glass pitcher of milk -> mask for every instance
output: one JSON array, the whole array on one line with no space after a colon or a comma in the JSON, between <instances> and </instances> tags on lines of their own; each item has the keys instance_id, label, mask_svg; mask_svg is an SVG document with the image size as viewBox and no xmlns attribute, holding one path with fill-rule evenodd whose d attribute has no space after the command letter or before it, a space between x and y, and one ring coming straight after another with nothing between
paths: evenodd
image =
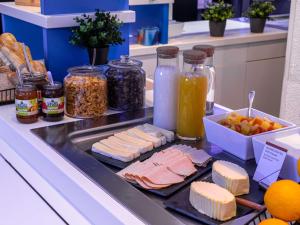
<instances>
[{"instance_id":1,"label":"glass pitcher of milk","mask_svg":"<svg viewBox=\"0 0 300 225\"><path fill-rule=\"evenodd\" d=\"M154 125L168 130L176 130L177 110L178 83L179 66L179 62L178 57L179 48L174 46L164 46L157 48L157 66L155 71L154 80L154 110L153 121Z\"/></svg>"}]
</instances>

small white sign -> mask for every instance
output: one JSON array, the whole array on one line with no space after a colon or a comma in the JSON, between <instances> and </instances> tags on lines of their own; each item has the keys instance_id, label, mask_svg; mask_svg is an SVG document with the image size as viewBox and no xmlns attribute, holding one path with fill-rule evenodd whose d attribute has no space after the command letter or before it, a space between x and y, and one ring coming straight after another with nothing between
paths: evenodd
<instances>
[{"instance_id":1,"label":"small white sign","mask_svg":"<svg viewBox=\"0 0 300 225\"><path fill-rule=\"evenodd\" d=\"M287 150L279 146L272 143L267 142L263 151L254 175L253 179L261 184L266 187L270 186L272 183L276 182L278 178L285 159L287 154Z\"/></svg>"}]
</instances>

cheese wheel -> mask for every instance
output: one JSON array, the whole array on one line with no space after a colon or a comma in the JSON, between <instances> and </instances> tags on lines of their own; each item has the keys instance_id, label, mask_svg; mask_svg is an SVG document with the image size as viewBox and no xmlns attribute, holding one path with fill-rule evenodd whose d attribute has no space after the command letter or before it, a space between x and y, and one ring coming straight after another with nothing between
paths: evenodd
<instances>
[{"instance_id":1,"label":"cheese wheel","mask_svg":"<svg viewBox=\"0 0 300 225\"><path fill-rule=\"evenodd\" d=\"M206 215L210 217L221 221L225 221L230 219L236 215L236 201L234 196L227 190L215 184L206 182L200 182L194 182L191 184L189 200L192 206L201 213Z\"/></svg>"},{"instance_id":2,"label":"cheese wheel","mask_svg":"<svg viewBox=\"0 0 300 225\"><path fill-rule=\"evenodd\" d=\"M212 170L212 178L214 183L226 189L231 192L234 196L237 196L250 193L249 192L250 185L249 182L249 177L246 171L241 167L233 163L226 161L221 160L214 162Z\"/></svg>"}]
</instances>

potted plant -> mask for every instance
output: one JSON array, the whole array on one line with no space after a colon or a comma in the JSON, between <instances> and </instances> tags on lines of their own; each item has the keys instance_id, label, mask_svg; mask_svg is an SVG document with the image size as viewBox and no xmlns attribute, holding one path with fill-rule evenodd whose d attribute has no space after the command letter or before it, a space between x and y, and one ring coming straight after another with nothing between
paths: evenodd
<instances>
[{"instance_id":1,"label":"potted plant","mask_svg":"<svg viewBox=\"0 0 300 225\"><path fill-rule=\"evenodd\" d=\"M76 45L87 48L89 56L90 63L93 65L101 65L107 63L108 54L110 45L118 45L124 43L120 30L122 23L117 17L112 15L108 12L101 12L98 10L96 10L94 17L84 14L80 17L76 17L74 20L78 23L78 27L72 29L72 34L70 42L71 44Z\"/></svg>"},{"instance_id":2,"label":"potted plant","mask_svg":"<svg viewBox=\"0 0 300 225\"><path fill-rule=\"evenodd\" d=\"M224 35L226 24L227 19L232 18L234 13L233 8L231 4L227 4L222 0L219 1L214 3L209 4L207 9L206 9L202 15L205 20L209 20L210 35L216 37L223 37Z\"/></svg>"},{"instance_id":3,"label":"potted plant","mask_svg":"<svg viewBox=\"0 0 300 225\"><path fill-rule=\"evenodd\" d=\"M252 33L261 33L265 30L264 29L266 23L266 20L269 19L269 15L276 9L272 2L268 1L263 1L255 0L249 7L246 12L245 15L245 16L250 18L250 28Z\"/></svg>"}]
</instances>

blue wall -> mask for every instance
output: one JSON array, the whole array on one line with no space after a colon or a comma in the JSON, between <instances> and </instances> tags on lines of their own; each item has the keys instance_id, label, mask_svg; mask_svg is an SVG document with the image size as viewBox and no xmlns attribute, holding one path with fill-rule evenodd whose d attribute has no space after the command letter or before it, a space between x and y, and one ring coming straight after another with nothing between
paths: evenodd
<instances>
[{"instance_id":1,"label":"blue wall","mask_svg":"<svg viewBox=\"0 0 300 225\"><path fill-rule=\"evenodd\" d=\"M138 31L141 27L150 26L157 26L159 27L161 32L160 37L160 42L164 44L168 43L168 33L169 11L169 5L167 4L159 4L155 5L148 5L132 6L128 7L132 10L136 11L136 21L135 23L130 25L130 34L135 35L136 35Z\"/></svg>"},{"instance_id":2,"label":"blue wall","mask_svg":"<svg viewBox=\"0 0 300 225\"><path fill-rule=\"evenodd\" d=\"M106 10L112 11L115 10L123 10L128 9L128 0L42 0L41 3L41 10L43 14L48 15L56 14L75 13L88 12L95 11L95 9Z\"/></svg>"},{"instance_id":3,"label":"blue wall","mask_svg":"<svg viewBox=\"0 0 300 225\"><path fill-rule=\"evenodd\" d=\"M20 42L26 43L30 48L34 59L45 59L47 68L52 72L55 80L62 81L67 74L68 67L85 65L89 63L88 56L86 49L71 45L69 42L71 34L71 28L46 29L5 15L3 17L3 27L4 31L13 33ZM42 0L41 5L42 13L50 15L52 14L73 13L82 13L94 11L97 9L108 11L121 10L128 10L128 0L46 0ZM129 55L129 24L124 24L121 29L122 35L125 41L122 45L115 46L111 46L109 54L109 59L115 59L120 57L120 55Z\"/></svg>"},{"instance_id":4,"label":"blue wall","mask_svg":"<svg viewBox=\"0 0 300 225\"><path fill-rule=\"evenodd\" d=\"M88 54L86 49L75 46L69 44L69 40L71 35L71 28L61 28L59 29L43 29L43 36L45 51L45 59L47 67L53 74L55 80L62 81L67 74L67 69L74 66L87 65L89 64ZM129 24L124 24L121 30L125 41L124 45L111 46L109 54L109 59L115 59L120 57L120 55L128 55L129 53L128 35L129 29Z\"/></svg>"},{"instance_id":5,"label":"blue wall","mask_svg":"<svg viewBox=\"0 0 300 225\"><path fill-rule=\"evenodd\" d=\"M8 32L13 33L19 42L23 42L30 47L31 51L31 53L34 59L44 59L43 35L43 32L41 27L22 21L9 16L3 15L2 16L3 32Z\"/></svg>"}]
</instances>

